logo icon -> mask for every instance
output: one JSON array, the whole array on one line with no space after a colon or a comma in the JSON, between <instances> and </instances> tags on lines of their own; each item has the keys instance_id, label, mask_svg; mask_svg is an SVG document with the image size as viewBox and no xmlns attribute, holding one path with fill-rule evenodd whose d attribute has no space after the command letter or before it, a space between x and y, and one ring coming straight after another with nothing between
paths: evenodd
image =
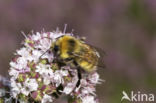
<instances>
[{"instance_id":1,"label":"logo icon","mask_svg":"<svg viewBox=\"0 0 156 103\"><path fill-rule=\"evenodd\" d=\"M122 101L125 99L131 101L131 100L128 95L124 90L123 93L122 91L123 96L121 100Z\"/></svg>"},{"instance_id":2,"label":"logo icon","mask_svg":"<svg viewBox=\"0 0 156 103\"><path fill-rule=\"evenodd\" d=\"M121 103L123 100L133 101L138 102L153 102L155 99L154 94L150 93L152 94L141 93L140 91L136 92L132 91L131 92L129 96L124 90L122 93L123 95L121 99Z\"/></svg>"}]
</instances>

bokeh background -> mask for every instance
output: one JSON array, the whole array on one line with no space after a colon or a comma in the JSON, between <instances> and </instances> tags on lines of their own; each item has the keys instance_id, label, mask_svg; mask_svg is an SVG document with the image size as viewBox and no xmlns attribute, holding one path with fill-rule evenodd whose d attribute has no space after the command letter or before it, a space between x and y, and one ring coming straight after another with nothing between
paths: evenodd
<instances>
[{"instance_id":1,"label":"bokeh background","mask_svg":"<svg viewBox=\"0 0 156 103\"><path fill-rule=\"evenodd\" d=\"M68 24L66 32L71 32L73 28L74 30L73 34L87 37L87 42L99 48L103 49L106 53L104 60L106 68L99 68L98 72L99 72L102 79L107 81L101 85L97 85L97 94L100 100L100 103L120 103L122 95L122 91L124 90L128 92L133 91L141 91L141 93L156 93L156 0L0 0L0 74L4 76L8 76L9 62L13 56L14 50L21 48L21 42L24 38L20 31L23 31L27 34L32 31L30 30L41 31L44 27L45 31L52 31L59 27L61 31L64 29L64 24ZM57 103L65 103L64 98Z\"/></svg>"}]
</instances>

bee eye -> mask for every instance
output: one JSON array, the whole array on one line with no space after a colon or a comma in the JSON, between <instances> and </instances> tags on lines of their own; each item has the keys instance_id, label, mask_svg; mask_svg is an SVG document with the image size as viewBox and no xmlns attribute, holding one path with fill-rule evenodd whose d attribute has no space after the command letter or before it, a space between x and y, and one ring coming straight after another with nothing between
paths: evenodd
<instances>
[{"instance_id":1,"label":"bee eye","mask_svg":"<svg viewBox=\"0 0 156 103\"><path fill-rule=\"evenodd\" d=\"M57 52L59 50L59 46L55 45L54 47L54 51Z\"/></svg>"}]
</instances>

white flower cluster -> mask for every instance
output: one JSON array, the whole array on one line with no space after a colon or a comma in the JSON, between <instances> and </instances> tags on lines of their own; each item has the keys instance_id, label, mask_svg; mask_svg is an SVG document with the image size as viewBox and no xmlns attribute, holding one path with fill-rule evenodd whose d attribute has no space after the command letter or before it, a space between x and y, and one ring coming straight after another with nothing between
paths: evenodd
<instances>
[{"instance_id":1,"label":"white flower cluster","mask_svg":"<svg viewBox=\"0 0 156 103\"><path fill-rule=\"evenodd\" d=\"M96 72L88 74L86 73L82 73L82 80L81 78L79 87L75 87L79 79L77 75L77 69L73 68L68 65L60 67L57 63L58 62L52 62L56 59L53 53L49 48L51 47L52 43L56 41L58 37L60 37L64 35L73 35L60 32L45 32L41 33L37 32L38 33L34 34L26 36L24 43L23 41L24 46L15 53L16 57L10 62L10 67L9 74L11 77L10 81L11 83L11 93L12 97L16 99L20 102L23 103L27 103L27 101L33 102L34 101L45 103L53 102L57 97L63 93L71 96L73 102L69 102L72 103L98 103L98 101L96 98L95 89L95 85L100 82L99 81L99 76ZM45 51L50 50L47 52Z\"/></svg>"}]
</instances>

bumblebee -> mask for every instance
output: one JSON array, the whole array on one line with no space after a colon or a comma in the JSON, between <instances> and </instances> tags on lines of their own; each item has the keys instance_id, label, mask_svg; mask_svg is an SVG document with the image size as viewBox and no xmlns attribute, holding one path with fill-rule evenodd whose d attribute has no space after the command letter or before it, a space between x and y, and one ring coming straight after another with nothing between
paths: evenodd
<instances>
[{"instance_id":1,"label":"bumblebee","mask_svg":"<svg viewBox=\"0 0 156 103\"><path fill-rule=\"evenodd\" d=\"M84 71L88 72L92 72L96 70L96 66L98 65L99 54L98 53L94 48L89 45L88 45L83 41L80 39L78 39L72 36L66 35L63 36L57 39L55 43L54 42L51 48L56 54L60 60L66 62L64 63L68 63L76 65L83 69Z\"/></svg>"},{"instance_id":2,"label":"bumblebee","mask_svg":"<svg viewBox=\"0 0 156 103\"><path fill-rule=\"evenodd\" d=\"M80 84L80 81L82 77L81 78L81 74L82 70L84 72L91 73L95 71L97 66L104 67L103 62L101 66L97 63L101 63L99 61L100 58L99 53L96 49L98 49L100 52L101 50L92 46L85 43L84 40L84 39L77 38L69 35L65 35L56 39L56 41L51 44L50 50L53 51L54 54L56 58L56 62L62 65L70 64L70 66L76 66L78 73L78 77L79 79L76 85L77 88Z\"/></svg>"}]
</instances>

